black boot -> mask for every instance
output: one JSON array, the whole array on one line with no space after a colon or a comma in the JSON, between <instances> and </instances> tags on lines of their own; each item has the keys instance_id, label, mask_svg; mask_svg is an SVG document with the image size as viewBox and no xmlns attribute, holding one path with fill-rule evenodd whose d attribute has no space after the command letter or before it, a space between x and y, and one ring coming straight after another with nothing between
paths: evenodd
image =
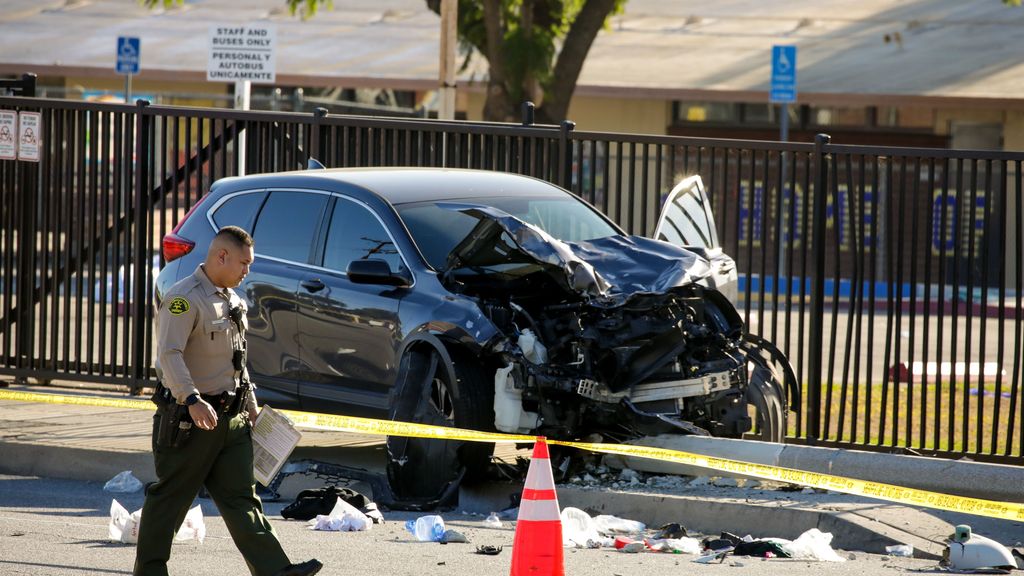
<instances>
[{"instance_id":1,"label":"black boot","mask_svg":"<svg viewBox=\"0 0 1024 576\"><path fill-rule=\"evenodd\" d=\"M319 572L324 567L322 563L315 559L313 559L297 564L292 564L278 571L275 576L312 576Z\"/></svg>"}]
</instances>

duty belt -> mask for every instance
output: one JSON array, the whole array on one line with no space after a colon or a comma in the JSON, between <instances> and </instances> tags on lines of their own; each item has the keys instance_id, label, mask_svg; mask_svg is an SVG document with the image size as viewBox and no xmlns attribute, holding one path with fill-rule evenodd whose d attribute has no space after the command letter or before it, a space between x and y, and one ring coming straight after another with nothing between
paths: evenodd
<instances>
[{"instance_id":1,"label":"duty belt","mask_svg":"<svg viewBox=\"0 0 1024 576\"><path fill-rule=\"evenodd\" d=\"M242 410L241 401L242 395L238 394L237 389L216 394L200 394L201 398L212 406L215 411L233 416L238 414Z\"/></svg>"}]
</instances>

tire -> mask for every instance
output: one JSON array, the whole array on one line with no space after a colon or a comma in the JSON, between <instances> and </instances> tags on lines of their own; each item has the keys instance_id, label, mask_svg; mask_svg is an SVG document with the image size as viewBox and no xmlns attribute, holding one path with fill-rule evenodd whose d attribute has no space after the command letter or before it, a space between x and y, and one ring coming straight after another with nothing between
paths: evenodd
<instances>
[{"instance_id":1,"label":"tire","mask_svg":"<svg viewBox=\"0 0 1024 576\"><path fill-rule=\"evenodd\" d=\"M783 443L788 426L785 396L785 390L775 372L767 365L760 365L755 363L746 394L746 401L755 407L756 413L754 420L754 430L744 435L745 438L778 443Z\"/></svg>"},{"instance_id":2,"label":"tire","mask_svg":"<svg viewBox=\"0 0 1024 576\"><path fill-rule=\"evenodd\" d=\"M494 430L493 383L486 376L482 366L473 356L462 350L448 350L450 363L437 351L425 352L421 371L431 376L406 387L394 404L391 419L433 425L488 431ZM484 477L493 451L493 443L435 440L388 436L387 443L389 455L387 470L388 479L395 497L401 500L425 500L439 497L449 485L463 474L466 481Z\"/></svg>"}]
</instances>

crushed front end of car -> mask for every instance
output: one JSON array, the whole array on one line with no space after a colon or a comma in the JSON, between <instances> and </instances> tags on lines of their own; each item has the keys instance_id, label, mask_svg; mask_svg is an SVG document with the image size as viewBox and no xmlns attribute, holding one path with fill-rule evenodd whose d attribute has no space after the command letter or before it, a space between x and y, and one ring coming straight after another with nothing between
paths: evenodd
<instances>
[{"instance_id":1,"label":"crushed front end of car","mask_svg":"<svg viewBox=\"0 0 1024 576\"><path fill-rule=\"evenodd\" d=\"M441 279L449 290L473 298L501 335L484 345L485 362L496 367L494 381L495 429L506 432L541 434L557 438L580 438L595 432L615 440L671 432L735 437L756 429L765 440L780 440L785 433L787 386L795 395L795 378L781 354L767 342L745 334L743 323L731 302L716 288L723 273L735 270L730 258L638 236L611 236L587 241L563 242L532 225L492 207L451 203L443 206L477 219L477 225L451 253Z\"/></svg>"}]
</instances>

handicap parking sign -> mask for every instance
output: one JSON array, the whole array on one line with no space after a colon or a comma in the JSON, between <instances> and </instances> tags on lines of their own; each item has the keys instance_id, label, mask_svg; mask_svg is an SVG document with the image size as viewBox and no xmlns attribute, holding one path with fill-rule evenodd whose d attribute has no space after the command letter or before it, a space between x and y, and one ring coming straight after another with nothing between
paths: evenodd
<instances>
[{"instance_id":1,"label":"handicap parking sign","mask_svg":"<svg viewBox=\"0 0 1024 576\"><path fill-rule=\"evenodd\" d=\"M772 67L770 97L770 102L791 103L796 101L796 46L774 45L772 49Z\"/></svg>"},{"instance_id":2,"label":"handicap parking sign","mask_svg":"<svg viewBox=\"0 0 1024 576\"><path fill-rule=\"evenodd\" d=\"M118 37L117 43L116 64L116 72L120 74L138 74L140 66L140 38L136 37Z\"/></svg>"}]
</instances>

